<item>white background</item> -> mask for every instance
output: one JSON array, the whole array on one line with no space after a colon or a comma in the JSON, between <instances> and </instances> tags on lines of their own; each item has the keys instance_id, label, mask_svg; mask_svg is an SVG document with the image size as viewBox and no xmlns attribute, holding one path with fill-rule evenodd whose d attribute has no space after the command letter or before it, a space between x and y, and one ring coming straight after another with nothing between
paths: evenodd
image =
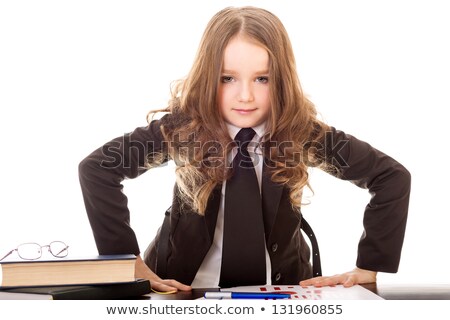
<instances>
[{"instance_id":1,"label":"white background","mask_svg":"<svg viewBox=\"0 0 450 320\"><path fill-rule=\"evenodd\" d=\"M315 104L326 122L369 143L403 163L412 173L413 180L409 217L400 270L397 274L379 274L379 283L450 283L450 261L447 247L450 242L447 184L450 178L447 162L449 155L446 111L450 106L449 90L450 60L448 8L444 1L218 1L0 1L0 112L1 152L0 255L22 242L33 241L43 244L53 240L63 240L69 244L72 256L97 253L85 211L78 180L78 163L92 151L109 140L146 124L147 111L166 106L171 81L183 77L190 68L203 30L212 15L226 6L249 4L269 9L282 20L291 38L296 55L299 74L304 90ZM310 175L315 194L303 211L319 237L324 275L348 271L354 267L357 244L362 231L362 214L370 196L366 191L315 170ZM124 183L131 213L131 221L143 252L162 221L164 209L170 205L174 179L173 166L151 170L139 178Z\"/></svg>"}]
</instances>

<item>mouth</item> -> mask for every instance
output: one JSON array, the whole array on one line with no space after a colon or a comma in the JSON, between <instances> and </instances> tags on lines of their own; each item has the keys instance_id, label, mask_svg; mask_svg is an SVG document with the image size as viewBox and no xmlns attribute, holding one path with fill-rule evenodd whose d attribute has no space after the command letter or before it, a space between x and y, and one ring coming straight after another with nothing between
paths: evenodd
<instances>
[{"instance_id":1,"label":"mouth","mask_svg":"<svg viewBox=\"0 0 450 320\"><path fill-rule=\"evenodd\" d=\"M252 113L253 112L257 110L257 108L248 109L238 108L233 108L232 110L239 113L239 114L243 114L243 115Z\"/></svg>"}]
</instances>

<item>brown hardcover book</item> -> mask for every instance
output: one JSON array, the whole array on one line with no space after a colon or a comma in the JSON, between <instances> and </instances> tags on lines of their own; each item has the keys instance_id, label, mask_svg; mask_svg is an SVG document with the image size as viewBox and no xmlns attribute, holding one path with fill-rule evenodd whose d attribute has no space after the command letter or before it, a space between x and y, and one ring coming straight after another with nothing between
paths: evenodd
<instances>
[{"instance_id":1,"label":"brown hardcover book","mask_svg":"<svg viewBox=\"0 0 450 320\"><path fill-rule=\"evenodd\" d=\"M0 274L0 289L8 287L52 286L59 285L74 285L99 284L135 281L135 263L136 257L133 255L100 255L100 256L77 258L55 258L50 260L14 261L4 261L0 262L1 271Z\"/></svg>"}]
</instances>

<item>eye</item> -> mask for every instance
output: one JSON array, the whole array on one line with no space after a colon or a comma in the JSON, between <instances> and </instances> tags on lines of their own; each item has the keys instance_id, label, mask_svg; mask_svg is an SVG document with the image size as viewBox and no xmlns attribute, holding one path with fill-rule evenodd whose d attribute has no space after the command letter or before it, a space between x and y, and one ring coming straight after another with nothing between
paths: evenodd
<instances>
[{"instance_id":1,"label":"eye","mask_svg":"<svg viewBox=\"0 0 450 320\"><path fill-rule=\"evenodd\" d=\"M235 79L231 76L222 76L221 78L221 82L224 83L228 83L233 81Z\"/></svg>"},{"instance_id":2,"label":"eye","mask_svg":"<svg viewBox=\"0 0 450 320\"><path fill-rule=\"evenodd\" d=\"M267 76L261 76L256 78L256 82L264 83L268 83L269 80Z\"/></svg>"}]
</instances>

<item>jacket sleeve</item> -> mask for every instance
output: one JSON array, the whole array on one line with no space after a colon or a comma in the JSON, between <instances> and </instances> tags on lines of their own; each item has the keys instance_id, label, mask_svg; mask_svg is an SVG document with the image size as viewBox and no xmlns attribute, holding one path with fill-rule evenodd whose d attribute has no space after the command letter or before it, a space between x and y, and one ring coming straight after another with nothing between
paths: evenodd
<instances>
[{"instance_id":1,"label":"jacket sleeve","mask_svg":"<svg viewBox=\"0 0 450 320\"><path fill-rule=\"evenodd\" d=\"M145 127L137 128L132 132L112 140L93 152L79 163L79 178L83 197L90 224L93 232L99 254L139 254L140 252L135 234L130 225L130 215L127 204L127 198L123 191L122 180L130 178L135 178L147 170L147 165L152 154L163 151L163 139L160 128L160 120L155 120Z\"/></svg>"},{"instance_id":2,"label":"jacket sleeve","mask_svg":"<svg viewBox=\"0 0 450 320\"><path fill-rule=\"evenodd\" d=\"M337 168L337 176L342 179L347 180L362 188L368 189L371 198L365 209L363 221L364 230L358 246L357 267L369 270L385 272L397 272L400 260L406 225L411 183L411 177L409 171L397 161L371 146L367 143L332 127L325 137L326 161Z\"/></svg>"}]
</instances>

